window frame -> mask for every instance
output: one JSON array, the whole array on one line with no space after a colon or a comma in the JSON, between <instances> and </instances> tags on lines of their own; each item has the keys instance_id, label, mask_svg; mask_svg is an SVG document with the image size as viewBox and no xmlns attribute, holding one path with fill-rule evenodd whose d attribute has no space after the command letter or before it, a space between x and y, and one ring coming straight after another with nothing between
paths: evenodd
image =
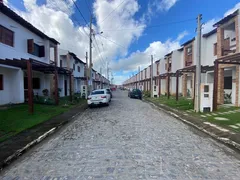
<instances>
[{"instance_id":1,"label":"window frame","mask_svg":"<svg viewBox=\"0 0 240 180\"><path fill-rule=\"evenodd\" d=\"M0 24L0 43L1 43L8 46L13 47L14 47L14 39L15 35L14 31L11 30L4 26ZM12 39L10 40L12 40L11 44L6 43L6 38L5 35L3 39L3 34L7 35L6 34L5 32L4 34L4 30L9 33L11 33Z\"/></svg>"},{"instance_id":2,"label":"window frame","mask_svg":"<svg viewBox=\"0 0 240 180\"><path fill-rule=\"evenodd\" d=\"M0 91L3 91L4 89L4 75L2 74L0 74Z\"/></svg>"}]
</instances>

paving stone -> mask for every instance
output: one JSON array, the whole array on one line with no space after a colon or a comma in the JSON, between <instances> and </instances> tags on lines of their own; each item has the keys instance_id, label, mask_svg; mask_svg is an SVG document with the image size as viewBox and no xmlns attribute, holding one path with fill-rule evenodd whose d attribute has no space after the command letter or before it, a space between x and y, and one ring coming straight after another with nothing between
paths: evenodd
<instances>
[{"instance_id":1,"label":"paving stone","mask_svg":"<svg viewBox=\"0 0 240 180\"><path fill-rule=\"evenodd\" d=\"M214 117L215 120L224 121L229 121L229 119L228 118L220 117Z\"/></svg>"},{"instance_id":2,"label":"paving stone","mask_svg":"<svg viewBox=\"0 0 240 180\"><path fill-rule=\"evenodd\" d=\"M217 116L219 114L214 113L210 113L214 116Z\"/></svg>"},{"instance_id":3,"label":"paving stone","mask_svg":"<svg viewBox=\"0 0 240 180\"><path fill-rule=\"evenodd\" d=\"M240 126L240 123L235 124L238 126Z\"/></svg>"},{"instance_id":4,"label":"paving stone","mask_svg":"<svg viewBox=\"0 0 240 180\"><path fill-rule=\"evenodd\" d=\"M206 118L208 116L202 115L201 116L201 117Z\"/></svg>"},{"instance_id":5,"label":"paving stone","mask_svg":"<svg viewBox=\"0 0 240 180\"><path fill-rule=\"evenodd\" d=\"M238 129L239 127L235 125L229 125L231 128Z\"/></svg>"},{"instance_id":6,"label":"paving stone","mask_svg":"<svg viewBox=\"0 0 240 180\"><path fill-rule=\"evenodd\" d=\"M233 151L227 147L199 132L178 120L140 100L127 98L127 92L121 92L113 93L113 98L110 106L98 108L88 109L76 120L64 127L58 132L54 134L22 156L12 164L2 171L0 175L0 180L15 179L31 179L35 180L44 179L57 179L84 180L88 179L111 180L166 179L187 180L191 179L202 180L211 179L232 180L239 180L240 174L238 170L240 166L240 161L233 155Z\"/></svg>"}]
</instances>

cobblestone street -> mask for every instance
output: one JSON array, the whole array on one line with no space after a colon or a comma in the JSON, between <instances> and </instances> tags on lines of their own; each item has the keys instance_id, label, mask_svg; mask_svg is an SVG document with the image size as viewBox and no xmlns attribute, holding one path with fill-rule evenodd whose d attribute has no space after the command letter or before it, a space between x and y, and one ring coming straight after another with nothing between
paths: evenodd
<instances>
[{"instance_id":1,"label":"cobblestone street","mask_svg":"<svg viewBox=\"0 0 240 180\"><path fill-rule=\"evenodd\" d=\"M197 180L207 179L214 180L240 180L240 157L238 153L168 115L158 110L146 103L136 99L131 99L127 97L127 92L118 91L114 92L112 101L109 107L105 107L88 109L73 122L64 127L58 132L32 149L2 171L0 175L0 179L37 179L96 179L100 180L117 179L125 180L146 179L170 179L186 180L190 179Z\"/></svg>"}]
</instances>

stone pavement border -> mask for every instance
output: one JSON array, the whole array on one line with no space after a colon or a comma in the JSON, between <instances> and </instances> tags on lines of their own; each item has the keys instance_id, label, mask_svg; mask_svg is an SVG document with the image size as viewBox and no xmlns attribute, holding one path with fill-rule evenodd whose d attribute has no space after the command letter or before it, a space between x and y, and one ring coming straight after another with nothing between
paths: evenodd
<instances>
[{"instance_id":1,"label":"stone pavement border","mask_svg":"<svg viewBox=\"0 0 240 180\"><path fill-rule=\"evenodd\" d=\"M39 143L58 129L72 120L83 112L87 109L87 103L85 103L70 109L70 110L52 118L49 120L35 126L29 129L25 130L21 132L15 136L11 137L5 141L1 142L0 145L0 171L6 166L10 164L13 160L17 159L20 156L30 148Z\"/></svg>"},{"instance_id":2,"label":"stone pavement border","mask_svg":"<svg viewBox=\"0 0 240 180\"><path fill-rule=\"evenodd\" d=\"M184 115L184 112L182 112L176 109L174 109L170 107L163 104L159 104L146 99L142 100L156 107L158 107L159 110L163 111L168 114L176 118L189 125L194 127L203 132L209 135L220 142L224 143L224 144L234 148L235 149L239 151L240 149L240 133L231 132L229 129L229 131L225 131L219 127L210 123L203 123L207 121L205 121L199 118L188 115L189 116Z\"/></svg>"}]
</instances>

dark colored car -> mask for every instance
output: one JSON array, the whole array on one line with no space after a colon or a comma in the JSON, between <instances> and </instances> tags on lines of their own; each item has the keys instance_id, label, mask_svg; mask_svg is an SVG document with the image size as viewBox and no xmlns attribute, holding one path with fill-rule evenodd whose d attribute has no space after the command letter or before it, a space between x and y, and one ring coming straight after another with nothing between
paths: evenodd
<instances>
[{"instance_id":1,"label":"dark colored car","mask_svg":"<svg viewBox=\"0 0 240 180\"><path fill-rule=\"evenodd\" d=\"M112 90L111 92L110 88L106 88L107 92L109 93L111 98L113 97L112 94Z\"/></svg>"},{"instance_id":2,"label":"dark colored car","mask_svg":"<svg viewBox=\"0 0 240 180\"><path fill-rule=\"evenodd\" d=\"M129 92L129 97L132 98L136 98L141 100L142 98L142 94L141 90L137 89L133 89L133 90Z\"/></svg>"}]
</instances>

